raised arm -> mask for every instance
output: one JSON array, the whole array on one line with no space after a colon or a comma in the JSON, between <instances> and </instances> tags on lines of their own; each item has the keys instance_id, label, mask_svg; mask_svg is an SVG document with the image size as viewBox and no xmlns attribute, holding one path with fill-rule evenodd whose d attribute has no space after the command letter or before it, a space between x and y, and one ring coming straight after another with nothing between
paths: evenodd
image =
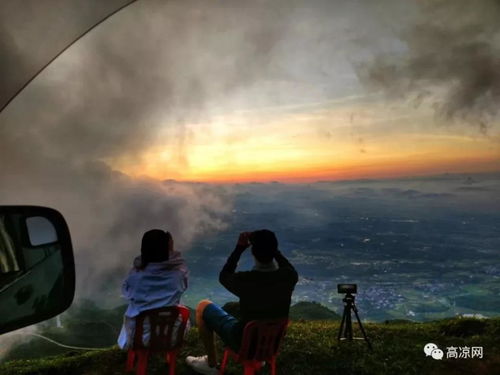
<instances>
[{"instance_id":1,"label":"raised arm","mask_svg":"<svg viewBox=\"0 0 500 375\"><path fill-rule=\"evenodd\" d=\"M293 266L283 254L278 250L276 250L274 257L278 265L279 270L280 269L285 269L289 270L295 282L295 284L298 280L298 274L294 267Z\"/></svg>"},{"instance_id":2,"label":"raised arm","mask_svg":"<svg viewBox=\"0 0 500 375\"><path fill-rule=\"evenodd\" d=\"M228 258L219 275L219 282L229 291L239 297L239 284L238 279L235 272L237 265L242 253L248 248L250 244L248 240L249 234L248 232L244 232L240 234L237 244L235 248Z\"/></svg>"}]
</instances>

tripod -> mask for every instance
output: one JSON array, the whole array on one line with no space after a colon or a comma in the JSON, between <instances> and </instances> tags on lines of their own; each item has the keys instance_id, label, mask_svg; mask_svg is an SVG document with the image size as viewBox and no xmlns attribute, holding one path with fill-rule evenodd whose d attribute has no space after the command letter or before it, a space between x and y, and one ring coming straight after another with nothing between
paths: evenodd
<instances>
[{"instance_id":1,"label":"tripod","mask_svg":"<svg viewBox=\"0 0 500 375\"><path fill-rule=\"evenodd\" d=\"M344 309L342 319L339 330L338 337L338 341L344 340L363 339L365 340L370 350L373 350L372 346L367 336L358 314L358 311L354 301L355 297L351 293L347 293L343 299L344 305ZM361 331L363 336L364 337L353 337L352 321L351 314L351 309L355 315Z\"/></svg>"}]
</instances>

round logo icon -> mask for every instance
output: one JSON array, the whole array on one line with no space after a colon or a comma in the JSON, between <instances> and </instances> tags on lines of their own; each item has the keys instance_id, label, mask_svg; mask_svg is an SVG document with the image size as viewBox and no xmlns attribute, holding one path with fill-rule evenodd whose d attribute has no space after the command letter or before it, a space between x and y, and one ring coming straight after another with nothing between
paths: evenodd
<instances>
[{"instance_id":1,"label":"round logo icon","mask_svg":"<svg viewBox=\"0 0 500 375\"><path fill-rule=\"evenodd\" d=\"M436 344L432 343L427 343L424 347L424 351L426 355L427 356L431 356L433 351L433 350L438 349L438 346Z\"/></svg>"},{"instance_id":2,"label":"round logo icon","mask_svg":"<svg viewBox=\"0 0 500 375\"><path fill-rule=\"evenodd\" d=\"M440 349L434 349L431 354L433 359L438 360L442 360L443 356L443 351Z\"/></svg>"}]
</instances>

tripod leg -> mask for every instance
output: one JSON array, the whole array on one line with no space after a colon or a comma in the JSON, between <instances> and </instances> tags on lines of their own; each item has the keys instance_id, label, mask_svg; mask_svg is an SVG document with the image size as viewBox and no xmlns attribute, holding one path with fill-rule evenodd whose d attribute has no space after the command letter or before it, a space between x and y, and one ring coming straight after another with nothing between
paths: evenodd
<instances>
[{"instance_id":1,"label":"tripod leg","mask_svg":"<svg viewBox=\"0 0 500 375\"><path fill-rule=\"evenodd\" d=\"M339 328L338 339L340 342L341 337L345 336L344 332L345 322L347 314L347 308L345 307L344 306L344 310L340 326Z\"/></svg>"},{"instance_id":2,"label":"tripod leg","mask_svg":"<svg viewBox=\"0 0 500 375\"><path fill-rule=\"evenodd\" d=\"M355 314L357 320L361 331L364 338L370 350L373 351L373 349L371 343L368 338L365 331L358 314L357 308L354 306L353 305L353 310Z\"/></svg>"},{"instance_id":3,"label":"tripod leg","mask_svg":"<svg viewBox=\"0 0 500 375\"><path fill-rule=\"evenodd\" d=\"M353 337L352 322L352 320L350 308L348 308L348 313L346 319L346 336L348 340L352 341Z\"/></svg>"}]
</instances>

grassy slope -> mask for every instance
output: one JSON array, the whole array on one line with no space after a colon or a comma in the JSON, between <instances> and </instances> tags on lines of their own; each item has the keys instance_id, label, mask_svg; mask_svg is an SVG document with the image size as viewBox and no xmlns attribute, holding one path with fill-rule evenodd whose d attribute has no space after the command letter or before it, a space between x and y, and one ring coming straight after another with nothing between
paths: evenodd
<instances>
[{"instance_id":1,"label":"grassy slope","mask_svg":"<svg viewBox=\"0 0 500 375\"><path fill-rule=\"evenodd\" d=\"M50 321L40 325L37 333L66 344L80 347L105 348L115 345L121 326L122 318L126 305L109 310L101 309L90 301L85 301L75 306L62 316L64 328L60 329L55 326L55 321ZM42 357L66 354L69 350L55 345L39 338L33 337L31 339L17 345L9 350L3 360L24 359L34 359ZM336 313L317 303L311 302L300 302L290 307L290 320L336 320L341 319ZM237 303L228 303L223 307L234 316L239 316L239 308ZM192 315L192 322L194 322L194 310L191 309ZM3 349L0 348L0 355Z\"/></svg>"},{"instance_id":2,"label":"grassy slope","mask_svg":"<svg viewBox=\"0 0 500 375\"><path fill-rule=\"evenodd\" d=\"M315 320L339 320L342 318L338 314L324 306L318 303L314 302L298 302L290 308L289 316L290 320L306 320L310 321Z\"/></svg>"},{"instance_id":3,"label":"grassy slope","mask_svg":"<svg viewBox=\"0 0 500 375\"><path fill-rule=\"evenodd\" d=\"M500 374L500 318L483 321L472 319L455 319L426 323L415 323L399 322L390 324L378 323L366 324L366 328L374 346L374 352L370 353L362 341L350 343L346 342L338 343L336 339L339 322L333 321L301 321L293 322L288 331L278 359L278 374L318 375L341 374L396 374L400 375L421 374L472 374L476 375L491 374ZM68 353L55 357L33 360L10 361L0 366L0 375L37 375L64 375L68 374L83 375L124 374L125 354L114 347L101 351L78 353ZM451 359L439 361L424 357L423 346L429 342L433 342L443 349L447 346L484 346L484 359ZM186 354L202 355L203 350L197 339L197 333L195 327L190 333L185 346L178 361L178 374L192 374L182 362ZM153 359L150 368L149 375L166 374L166 366L158 359ZM241 368L233 365L229 368L228 374L242 374Z\"/></svg>"}]
</instances>

